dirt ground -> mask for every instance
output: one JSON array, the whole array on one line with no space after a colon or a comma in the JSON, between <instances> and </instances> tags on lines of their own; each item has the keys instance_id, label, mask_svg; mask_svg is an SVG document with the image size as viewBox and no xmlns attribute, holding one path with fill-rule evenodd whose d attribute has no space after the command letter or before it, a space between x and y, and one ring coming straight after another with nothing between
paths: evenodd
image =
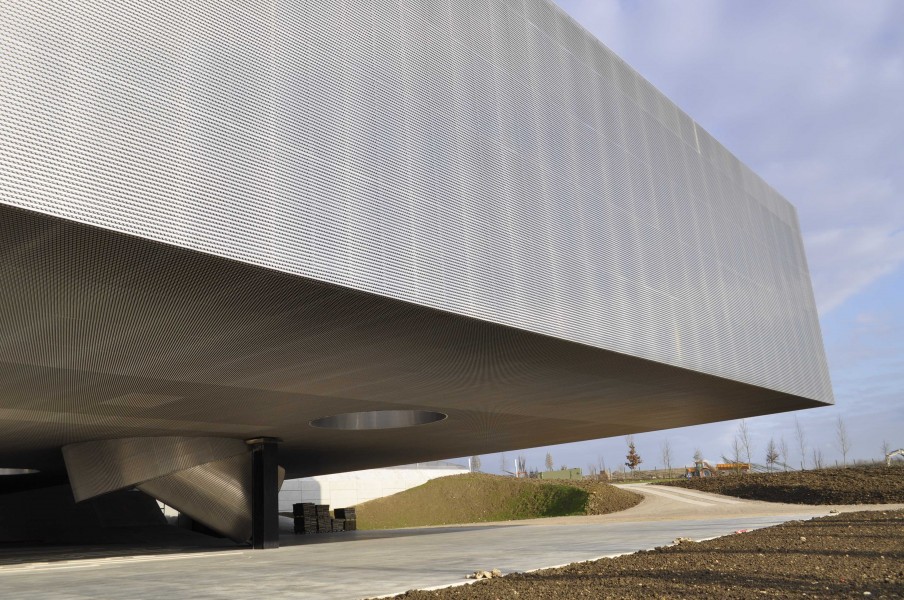
<instances>
[{"instance_id":1,"label":"dirt ground","mask_svg":"<svg viewBox=\"0 0 904 600\"><path fill-rule=\"evenodd\" d=\"M474 584L435 591L411 591L399 597L409 600L450 599L492 600L513 598L548 599L593 598L633 599L638 598L854 598L904 598L904 511L841 513L809 521L795 521L769 528L727 536L703 542L683 542L676 545L619 557L570 565L565 567L478 581Z\"/></svg>"},{"instance_id":2,"label":"dirt ground","mask_svg":"<svg viewBox=\"0 0 904 600\"><path fill-rule=\"evenodd\" d=\"M804 471L747 474L673 481L662 484L756 500L803 504L879 504L904 502L904 463L894 464L890 467L876 465Z\"/></svg>"}]
</instances>

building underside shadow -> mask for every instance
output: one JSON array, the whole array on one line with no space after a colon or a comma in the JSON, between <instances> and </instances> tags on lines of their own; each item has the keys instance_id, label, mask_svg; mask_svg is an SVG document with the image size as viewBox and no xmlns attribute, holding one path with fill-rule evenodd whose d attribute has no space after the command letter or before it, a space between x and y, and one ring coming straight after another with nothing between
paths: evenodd
<instances>
[{"instance_id":1,"label":"building underside shadow","mask_svg":"<svg viewBox=\"0 0 904 600\"><path fill-rule=\"evenodd\" d=\"M14 564L121 556L131 556L248 548L248 544L239 544L227 538L204 534L167 521L154 498L138 490L126 490L115 492L76 503L68 483L0 493L0 566Z\"/></svg>"}]
</instances>

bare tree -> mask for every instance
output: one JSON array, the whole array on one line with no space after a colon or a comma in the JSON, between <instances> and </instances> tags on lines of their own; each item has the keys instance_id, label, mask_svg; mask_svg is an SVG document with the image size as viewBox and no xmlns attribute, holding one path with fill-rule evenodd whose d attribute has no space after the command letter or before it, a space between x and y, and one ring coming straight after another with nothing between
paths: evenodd
<instances>
[{"instance_id":1,"label":"bare tree","mask_svg":"<svg viewBox=\"0 0 904 600\"><path fill-rule=\"evenodd\" d=\"M527 477L526 459L525 455L518 455L516 458L516 477Z\"/></svg>"},{"instance_id":2,"label":"bare tree","mask_svg":"<svg viewBox=\"0 0 904 600\"><path fill-rule=\"evenodd\" d=\"M733 439L732 446L732 453L731 462L734 463L736 472L740 473L740 463L742 462L743 444L740 438L736 435Z\"/></svg>"},{"instance_id":3,"label":"bare tree","mask_svg":"<svg viewBox=\"0 0 904 600\"><path fill-rule=\"evenodd\" d=\"M597 460L597 467L600 478L600 480L607 480L607 481L611 479L611 475L607 467L605 459L602 455L598 455Z\"/></svg>"},{"instance_id":4,"label":"bare tree","mask_svg":"<svg viewBox=\"0 0 904 600\"><path fill-rule=\"evenodd\" d=\"M836 422L836 438L838 446L843 458L843 466L847 467L847 456L851 448L851 442L849 437L842 417L839 415Z\"/></svg>"},{"instance_id":5,"label":"bare tree","mask_svg":"<svg viewBox=\"0 0 904 600\"><path fill-rule=\"evenodd\" d=\"M633 479L636 469L643 461L639 454L636 451L635 445L633 440L633 436L627 436L626 441L628 445L628 451L624 465L631 469Z\"/></svg>"},{"instance_id":6,"label":"bare tree","mask_svg":"<svg viewBox=\"0 0 904 600\"><path fill-rule=\"evenodd\" d=\"M588 476L595 479L598 478L598 471L597 466L593 463L589 463L588 466Z\"/></svg>"},{"instance_id":7,"label":"bare tree","mask_svg":"<svg viewBox=\"0 0 904 600\"><path fill-rule=\"evenodd\" d=\"M508 472L507 467L507 461L505 453L501 453L500 456L500 467L502 474L504 474Z\"/></svg>"},{"instance_id":8,"label":"bare tree","mask_svg":"<svg viewBox=\"0 0 904 600\"><path fill-rule=\"evenodd\" d=\"M891 451L891 446L887 440L883 440L881 445L882 461L885 461L887 456Z\"/></svg>"},{"instance_id":9,"label":"bare tree","mask_svg":"<svg viewBox=\"0 0 904 600\"><path fill-rule=\"evenodd\" d=\"M766 453L765 458L768 471L772 472L774 468L776 462L779 458L780 455L775 443L774 438L770 437L770 439L767 445Z\"/></svg>"},{"instance_id":10,"label":"bare tree","mask_svg":"<svg viewBox=\"0 0 904 600\"><path fill-rule=\"evenodd\" d=\"M664 466L668 473L668 477L671 478L672 476L672 451L669 439L667 438L662 441L661 447L661 455Z\"/></svg>"},{"instance_id":11,"label":"bare tree","mask_svg":"<svg viewBox=\"0 0 904 600\"><path fill-rule=\"evenodd\" d=\"M550 452L547 452L545 460L545 464L547 471L552 471L554 467L554 463L553 458Z\"/></svg>"},{"instance_id":12,"label":"bare tree","mask_svg":"<svg viewBox=\"0 0 904 600\"><path fill-rule=\"evenodd\" d=\"M481 461L479 455L475 455L470 457L469 461L470 471L473 472L480 472Z\"/></svg>"},{"instance_id":13,"label":"bare tree","mask_svg":"<svg viewBox=\"0 0 904 600\"><path fill-rule=\"evenodd\" d=\"M789 450L787 442L783 434L779 442L778 450L780 457L780 461L782 465L784 470L787 471L788 467L789 457Z\"/></svg>"},{"instance_id":14,"label":"bare tree","mask_svg":"<svg viewBox=\"0 0 904 600\"><path fill-rule=\"evenodd\" d=\"M702 452L700 448L695 448L693 456L695 463L703 460L703 457Z\"/></svg>"},{"instance_id":15,"label":"bare tree","mask_svg":"<svg viewBox=\"0 0 904 600\"><path fill-rule=\"evenodd\" d=\"M812 461L815 469L823 469L823 455L822 450L818 448L814 448L812 455Z\"/></svg>"},{"instance_id":16,"label":"bare tree","mask_svg":"<svg viewBox=\"0 0 904 600\"><path fill-rule=\"evenodd\" d=\"M738 437L745 454L747 463L752 463L752 452L753 446L747 425L745 420L742 419L739 424L738 429Z\"/></svg>"},{"instance_id":17,"label":"bare tree","mask_svg":"<svg viewBox=\"0 0 904 600\"><path fill-rule=\"evenodd\" d=\"M801 457L801 470L806 469L806 451L807 449L805 432L797 416L795 416L795 433Z\"/></svg>"}]
</instances>

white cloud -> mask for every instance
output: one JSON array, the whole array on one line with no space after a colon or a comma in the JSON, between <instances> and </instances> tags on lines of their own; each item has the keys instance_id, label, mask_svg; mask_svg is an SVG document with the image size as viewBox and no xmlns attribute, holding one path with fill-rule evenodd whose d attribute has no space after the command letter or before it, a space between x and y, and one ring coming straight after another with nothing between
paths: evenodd
<instances>
[{"instance_id":1,"label":"white cloud","mask_svg":"<svg viewBox=\"0 0 904 600\"><path fill-rule=\"evenodd\" d=\"M904 232L892 230L888 227L874 226L875 227L841 228L821 231L807 237L807 246L811 256L811 271L820 314L826 314L883 276L893 272L904 262Z\"/></svg>"}]
</instances>

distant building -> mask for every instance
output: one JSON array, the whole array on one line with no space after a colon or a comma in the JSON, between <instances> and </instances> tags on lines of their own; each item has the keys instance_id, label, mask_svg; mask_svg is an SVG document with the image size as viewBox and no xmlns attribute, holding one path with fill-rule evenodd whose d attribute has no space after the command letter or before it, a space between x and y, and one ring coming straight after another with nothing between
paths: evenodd
<instances>
[{"instance_id":1,"label":"distant building","mask_svg":"<svg viewBox=\"0 0 904 600\"><path fill-rule=\"evenodd\" d=\"M582 479L583 477L582 472L580 468L571 468L569 469L563 469L540 472L538 476L541 479L569 480L576 479Z\"/></svg>"}]
</instances>

